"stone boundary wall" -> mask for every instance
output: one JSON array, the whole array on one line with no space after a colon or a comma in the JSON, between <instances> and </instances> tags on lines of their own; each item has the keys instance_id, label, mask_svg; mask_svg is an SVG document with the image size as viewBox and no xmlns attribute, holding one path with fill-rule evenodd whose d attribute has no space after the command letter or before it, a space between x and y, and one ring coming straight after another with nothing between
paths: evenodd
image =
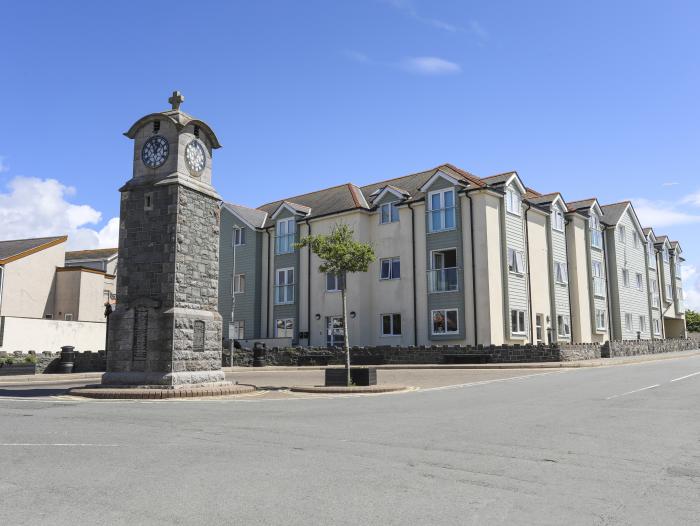
<instances>
[{"instance_id":1,"label":"stone boundary wall","mask_svg":"<svg viewBox=\"0 0 700 526\"><path fill-rule=\"evenodd\" d=\"M562 343L560 346L560 361L570 361L585 360L601 358L601 345L597 343L572 344Z\"/></svg>"},{"instance_id":2,"label":"stone boundary wall","mask_svg":"<svg viewBox=\"0 0 700 526\"><path fill-rule=\"evenodd\" d=\"M30 351L27 353L17 351L10 353L0 351L0 357L10 356L14 358L16 363L25 363L24 361L27 356L34 355L36 359L35 370L35 374L52 373L59 373L60 352L47 352L37 353ZM104 350L100 350L95 352L89 351L75 352L73 372L77 373L88 372L104 372L106 369L106 355ZM27 362L26 365L32 365Z\"/></svg>"},{"instance_id":3,"label":"stone boundary wall","mask_svg":"<svg viewBox=\"0 0 700 526\"><path fill-rule=\"evenodd\" d=\"M698 349L700 345L698 341L691 338L686 339L645 340L631 340L607 342L601 346L602 357L620 357L663 353L684 351Z\"/></svg>"}]
</instances>

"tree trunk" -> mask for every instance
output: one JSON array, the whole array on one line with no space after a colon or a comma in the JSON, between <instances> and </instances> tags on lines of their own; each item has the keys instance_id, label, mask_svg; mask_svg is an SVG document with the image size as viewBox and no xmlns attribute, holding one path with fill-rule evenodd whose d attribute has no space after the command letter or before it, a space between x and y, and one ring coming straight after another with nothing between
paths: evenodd
<instances>
[{"instance_id":1,"label":"tree trunk","mask_svg":"<svg viewBox=\"0 0 700 526\"><path fill-rule=\"evenodd\" d=\"M342 312L343 318L344 340L344 348L346 356L346 385L349 386L351 385L350 367L350 360L349 337L348 333L347 312L346 292L345 283L341 289L342 299Z\"/></svg>"}]
</instances>

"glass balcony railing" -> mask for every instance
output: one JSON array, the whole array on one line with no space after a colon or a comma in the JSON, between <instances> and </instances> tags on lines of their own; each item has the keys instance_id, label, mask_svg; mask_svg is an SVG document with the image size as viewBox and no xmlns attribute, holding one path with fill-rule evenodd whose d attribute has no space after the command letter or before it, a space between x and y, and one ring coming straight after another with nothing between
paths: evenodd
<instances>
[{"instance_id":1,"label":"glass balcony railing","mask_svg":"<svg viewBox=\"0 0 700 526\"><path fill-rule=\"evenodd\" d=\"M431 293L447 292L458 291L458 268L453 267L451 268L445 268L428 270L428 291Z\"/></svg>"}]
</instances>

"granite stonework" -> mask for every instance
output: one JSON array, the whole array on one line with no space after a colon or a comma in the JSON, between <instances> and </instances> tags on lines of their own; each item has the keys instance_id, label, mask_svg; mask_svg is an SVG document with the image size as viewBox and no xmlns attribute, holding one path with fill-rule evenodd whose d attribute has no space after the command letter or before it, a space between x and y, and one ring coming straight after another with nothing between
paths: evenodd
<instances>
[{"instance_id":1,"label":"granite stonework","mask_svg":"<svg viewBox=\"0 0 700 526\"><path fill-rule=\"evenodd\" d=\"M601 346L602 352L602 357L620 357L653 354L685 351L698 349L698 341L691 338L686 339L628 340L607 342Z\"/></svg>"},{"instance_id":2,"label":"granite stonework","mask_svg":"<svg viewBox=\"0 0 700 526\"><path fill-rule=\"evenodd\" d=\"M121 189L117 306L109 319L107 372L103 377L103 384L180 386L224 381L221 352L222 321L218 309L218 291L220 198L211 185L211 150L219 144L207 125L173 108L173 111L150 115L139 120L125 135L134 140L134 176ZM159 134L169 142L169 157L161 167L146 170L140 155L144 143L155 134ZM187 172L184 156L186 144L198 140L206 149L206 170L199 176Z\"/></svg>"},{"instance_id":3,"label":"granite stonework","mask_svg":"<svg viewBox=\"0 0 700 526\"><path fill-rule=\"evenodd\" d=\"M16 363L21 363L27 365L34 365L34 374L46 374L59 373L60 352L52 352L46 351L39 353L31 351L27 353L17 351L10 355L16 359ZM99 350L95 352L87 350L74 353L74 365L73 372L77 373L88 372L102 372L106 370L106 354L104 350ZM32 364L27 362L27 358L31 358L35 362Z\"/></svg>"}]
</instances>

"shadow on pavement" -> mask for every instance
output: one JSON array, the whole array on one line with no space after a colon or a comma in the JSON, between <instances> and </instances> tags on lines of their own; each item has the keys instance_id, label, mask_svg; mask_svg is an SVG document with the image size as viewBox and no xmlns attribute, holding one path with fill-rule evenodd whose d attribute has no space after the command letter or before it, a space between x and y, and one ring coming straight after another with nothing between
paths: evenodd
<instances>
[{"instance_id":1,"label":"shadow on pavement","mask_svg":"<svg viewBox=\"0 0 700 526\"><path fill-rule=\"evenodd\" d=\"M4 387L0 388L0 398L16 397L29 398L54 396L66 394L68 390L75 386L62 387L26 388Z\"/></svg>"}]
</instances>

